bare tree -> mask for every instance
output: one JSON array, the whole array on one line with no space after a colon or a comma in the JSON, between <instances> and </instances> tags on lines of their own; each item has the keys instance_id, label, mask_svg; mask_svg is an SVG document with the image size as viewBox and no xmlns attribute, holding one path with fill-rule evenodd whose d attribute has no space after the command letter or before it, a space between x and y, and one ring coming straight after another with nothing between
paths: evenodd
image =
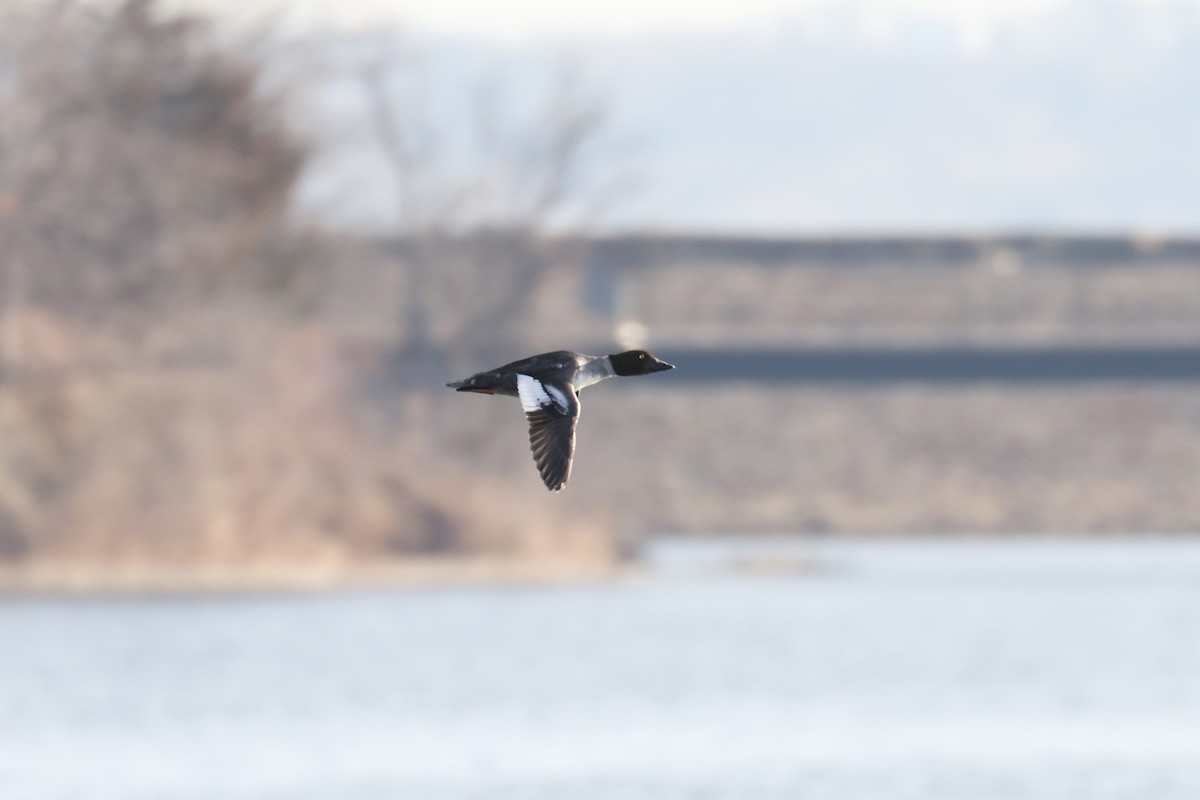
<instances>
[{"instance_id":1,"label":"bare tree","mask_svg":"<svg viewBox=\"0 0 1200 800\"><path fill-rule=\"evenodd\" d=\"M108 6L63 0L5 8L0 23L0 101L0 253L0 330L0 528L49 546L101 548L122 530L130 546L193 547L233 502L231 491L205 489L221 479L232 441L263 422L250 403L242 362L265 374L274 351L266 343L285 336L297 286L310 266L305 241L290 228L287 209L306 152L287 128L277 102L261 93L256 62L224 45L202 18L167 14L152 0L126 0ZM268 396L285 388L258 379L258 394ZM254 478L241 491L257 493L263 484Z\"/></svg>"},{"instance_id":2,"label":"bare tree","mask_svg":"<svg viewBox=\"0 0 1200 800\"><path fill-rule=\"evenodd\" d=\"M282 241L290 195L305 157L304 149L283 129L283 118L258 91L256 66L220 50L203 19L162 14L155 0L127 0L108 12L95 12L80 2L57 2L28 17L12 37L4 120L0 124L0 179L15 208L3 226L8 252L15 257L7 277L26 302L75 318L122 325L130 337L157 315L175 312L232 285L268 289L288 280L287 259L270 256Z\"/></svg>"},{"instance_id":3,"label":"bare tree","mask_svg":"<svg viewBox=\"0 0 1200 800\"><path fill-rule=\"evenodd\" d=\"M493 356L516 351L525 340L530 307L549 272L577 253L569 239L554 232L585 227L602 195L590 172L607 123L606 101L568 65L561 66L536 98L519 97L497 77L483 78L462 102L460 115L438 117L424 102L421 65L411 54L394 44L382 47L360 68L358 75L373 134L390 175L397 206L395 229L397 254L406 271L404 361L439 364L457 348Z\"/></svg>"},{"instance_id":4,"label":"bare tree","mask_svg":"<svg viewBox=\"0 0 1200 800\"><path fill-rule=\"evenodd\" d=\"M336 265L290 217L299 175L309 157L279 96L265 87L260 51L218 34L205 18L169 12L153 0L30 2L0 7L0 435L0 562L27 559L107 566L119 561L187 567L203 561L233 565L285 561L319 567L417 552L547 547L525 508L502 508L513 488L493 477L480 481L475 500L462 498L460 469L443 461L441 443L422 426L394 427L387 436L367 435L360 414L361 386L336 316L310 313L312 290ZM432 278L419 296L437 299L464 277L440 268L443 237L436 224L411 225ZM427 214L423 158L413 162L414 209ZM442 346L446 331L418 317L431 348ZM392 161L400 168L410 141L397 139ZM427 217L445 222L448 210Z\"/></svg>"}]
</instances>

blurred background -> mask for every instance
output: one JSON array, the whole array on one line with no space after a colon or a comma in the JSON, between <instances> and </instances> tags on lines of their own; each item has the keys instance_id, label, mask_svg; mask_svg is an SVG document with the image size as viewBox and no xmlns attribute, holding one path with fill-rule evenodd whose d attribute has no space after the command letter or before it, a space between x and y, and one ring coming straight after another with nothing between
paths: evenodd
<instances>
[{"instance_id":1,"label":"blurred background","mask_svg":"<svg viewBox=\"0 0 1200 800\"><path fill-rule=\"evenodd\" d=\"M1200 3L1189 0L837 0L603 4L221 0L9 0L0 11L0 636L0 782L8 798L358 798L1197 797L1200 793L1200 336ZM451 393L442 383L533 353L563 348L602 353L647 346L678 370L588 391L571 485L551 496L538 479L516 402Z\"/></svg>"}]
</instances>

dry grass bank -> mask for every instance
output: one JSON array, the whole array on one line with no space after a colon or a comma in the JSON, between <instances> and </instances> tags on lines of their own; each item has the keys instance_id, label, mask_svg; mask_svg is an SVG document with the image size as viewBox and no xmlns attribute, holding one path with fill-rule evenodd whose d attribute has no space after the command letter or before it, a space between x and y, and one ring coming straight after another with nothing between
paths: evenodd
<instances>
[{"instance_id":1,"label":"dry grass bank","mask_svg":"<svg viewBox=\"0 0 1200 800\"><path fill-rule=\"evenodd\" d=\"M1067 533L1200 531L1200 494L1194 488L1200 469L1200 387L1184 385L1134 386L1113 384L1078 387L1021 388L981 385L950 389L914 386L837 389L770 388L737 384L708 391L640 391L591 397L579 435L581 453L575 479L580 489L619 498L634 526L642 530L737 532L751 530L811 531L836 533L1025 532Z\"/></svg>"},{"instance_id":2,"label":"dry grass bank","mask_svg":"<svg viewBox=\"0 0 1200 800\"><path fill-rule=\"evenodd\" d=\"M683 263L657 265L638 274L631 313L644 321L663 340L720 345L798 343L847 345L857 343L1063 344L1067 343L1118 344L1196 341L1200 336L1200 265L1190 262L1055 264L1028 265L998 257L990 261L955 264L828 264Z\"/></svg>"},{"instance_id":3,"label":"dry grass bank","mask_svg":"<svg viewBox=\"0 0 1200 800\"><path fill-rule=\"evenodd\" d=\"M399 392L383 401L396 405L387 425L369 425L360 374L344 352L344 339L322 324L283 322L248 313L227 321L224 311L198 328L235 329L239 342L208 362L107 361L104 337L72 328L43 313L22 314L26 369L7 373L0 382L0 582L11 587L154 587L174 582L182 586L356 582L377 573L414 579L444 572L449 558L464 557L464 572L568 574L610 568L619 558L604 518L571 515L544 504L544 489L502 471L491 474L470 463L469 453L447 454L439 437L453 419L438 414L439 395Z\"/></svg>"}]
</instances>

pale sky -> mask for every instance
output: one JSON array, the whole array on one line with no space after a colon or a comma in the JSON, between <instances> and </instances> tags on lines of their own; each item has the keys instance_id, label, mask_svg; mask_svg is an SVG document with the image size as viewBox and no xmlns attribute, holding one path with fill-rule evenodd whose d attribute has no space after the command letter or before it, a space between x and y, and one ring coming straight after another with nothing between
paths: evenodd
<instances>
[{"instance_id":1,"label":"pale sky","mask_svg":"<svg viewBox=\"0 0 1200 800\"><path fill-rule=\"evenodd\" d=\"M536 97L551 52L578 59L586 76L610 98L612 134L632 152L639 185L606 220L612 227L759 231L932 230L1200 230L1200 82L1200 0L598 0L165 0L298 32L328 34L385 29L423 42L438 104L452 108L456 93L467 97L479 68L493 72L519 95ZM394 202L365 122L352 120L359 89L342 91L343 108L312 116L341 135L312 182L336 200L314 203L349 225L370 226L386 219Z\"/></svg>"},{"instance_id":2,"label":"pale sky","mask_svg":"<svg viewBox=\"0 0 1200 800\"><path fill-rule=\"evenodd\" d=\"M768 24L812 6L836 6L840 0L610 0L579 2L556 0L174 0L179 3L206 6L234 15L276 14L301 27L334 25L352 28L388 23L500 42L518 43L544 38L625 36L668 31L708 31ZM890 13L899 10L920 10L946 16L967 31L985 26L998 19L1041 11L1064 0L865 0L879 24L885 25ZM1200 2L1196 0L1134 0L1147 5L1165 2Z\"/></svg>"}]
</instances>

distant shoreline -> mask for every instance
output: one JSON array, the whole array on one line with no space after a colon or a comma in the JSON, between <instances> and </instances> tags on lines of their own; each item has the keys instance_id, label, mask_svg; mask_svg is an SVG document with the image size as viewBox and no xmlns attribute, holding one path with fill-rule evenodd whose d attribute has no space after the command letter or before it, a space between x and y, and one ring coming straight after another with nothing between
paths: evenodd
<instances>
[{"instance_id":1,"label":"distant shoreline","mask_svg":"<svg viewBox=\"0 0 1200 800\"><path fill-rule=\"evenodd\" d=\"M736 533L732 534L668 534L655 538L660 545L695 544L684 560L665 559L648 551L621 561L479 557L416 557L376 563L336 564L277 563L169 565L146 563L113 564L48 562L0 565L0 604L7 600L127 598L136 599L306 594L381 590L452 589L573 586L660 577L731 575L770 577L809 574L825 570L808 548L818 544L923 544L952 541L969 546L981 542L1105 543L1141 541L1194 541L1200 538L1200 531L1136 533L1086 532L831 534Z\"/></svg>"},{"instance_id":2,"label":"distant shoreline","mask_svg":"<svg viewBox=\"0 0 1200 800\"><path fill-rule=\"evenodd\" d=\"M611 579L632 573L637 568L631 563L584 563L579 561L531 560L465 557L461 558L415 558L376 564L334 565L312 564L266 564L169 566L153 564L111 564L47 563L0 566L0 599L26 597L140 597L198 595L301 593L355 589L412 588L571 584Z\"/></svg>"}]
</instances>

